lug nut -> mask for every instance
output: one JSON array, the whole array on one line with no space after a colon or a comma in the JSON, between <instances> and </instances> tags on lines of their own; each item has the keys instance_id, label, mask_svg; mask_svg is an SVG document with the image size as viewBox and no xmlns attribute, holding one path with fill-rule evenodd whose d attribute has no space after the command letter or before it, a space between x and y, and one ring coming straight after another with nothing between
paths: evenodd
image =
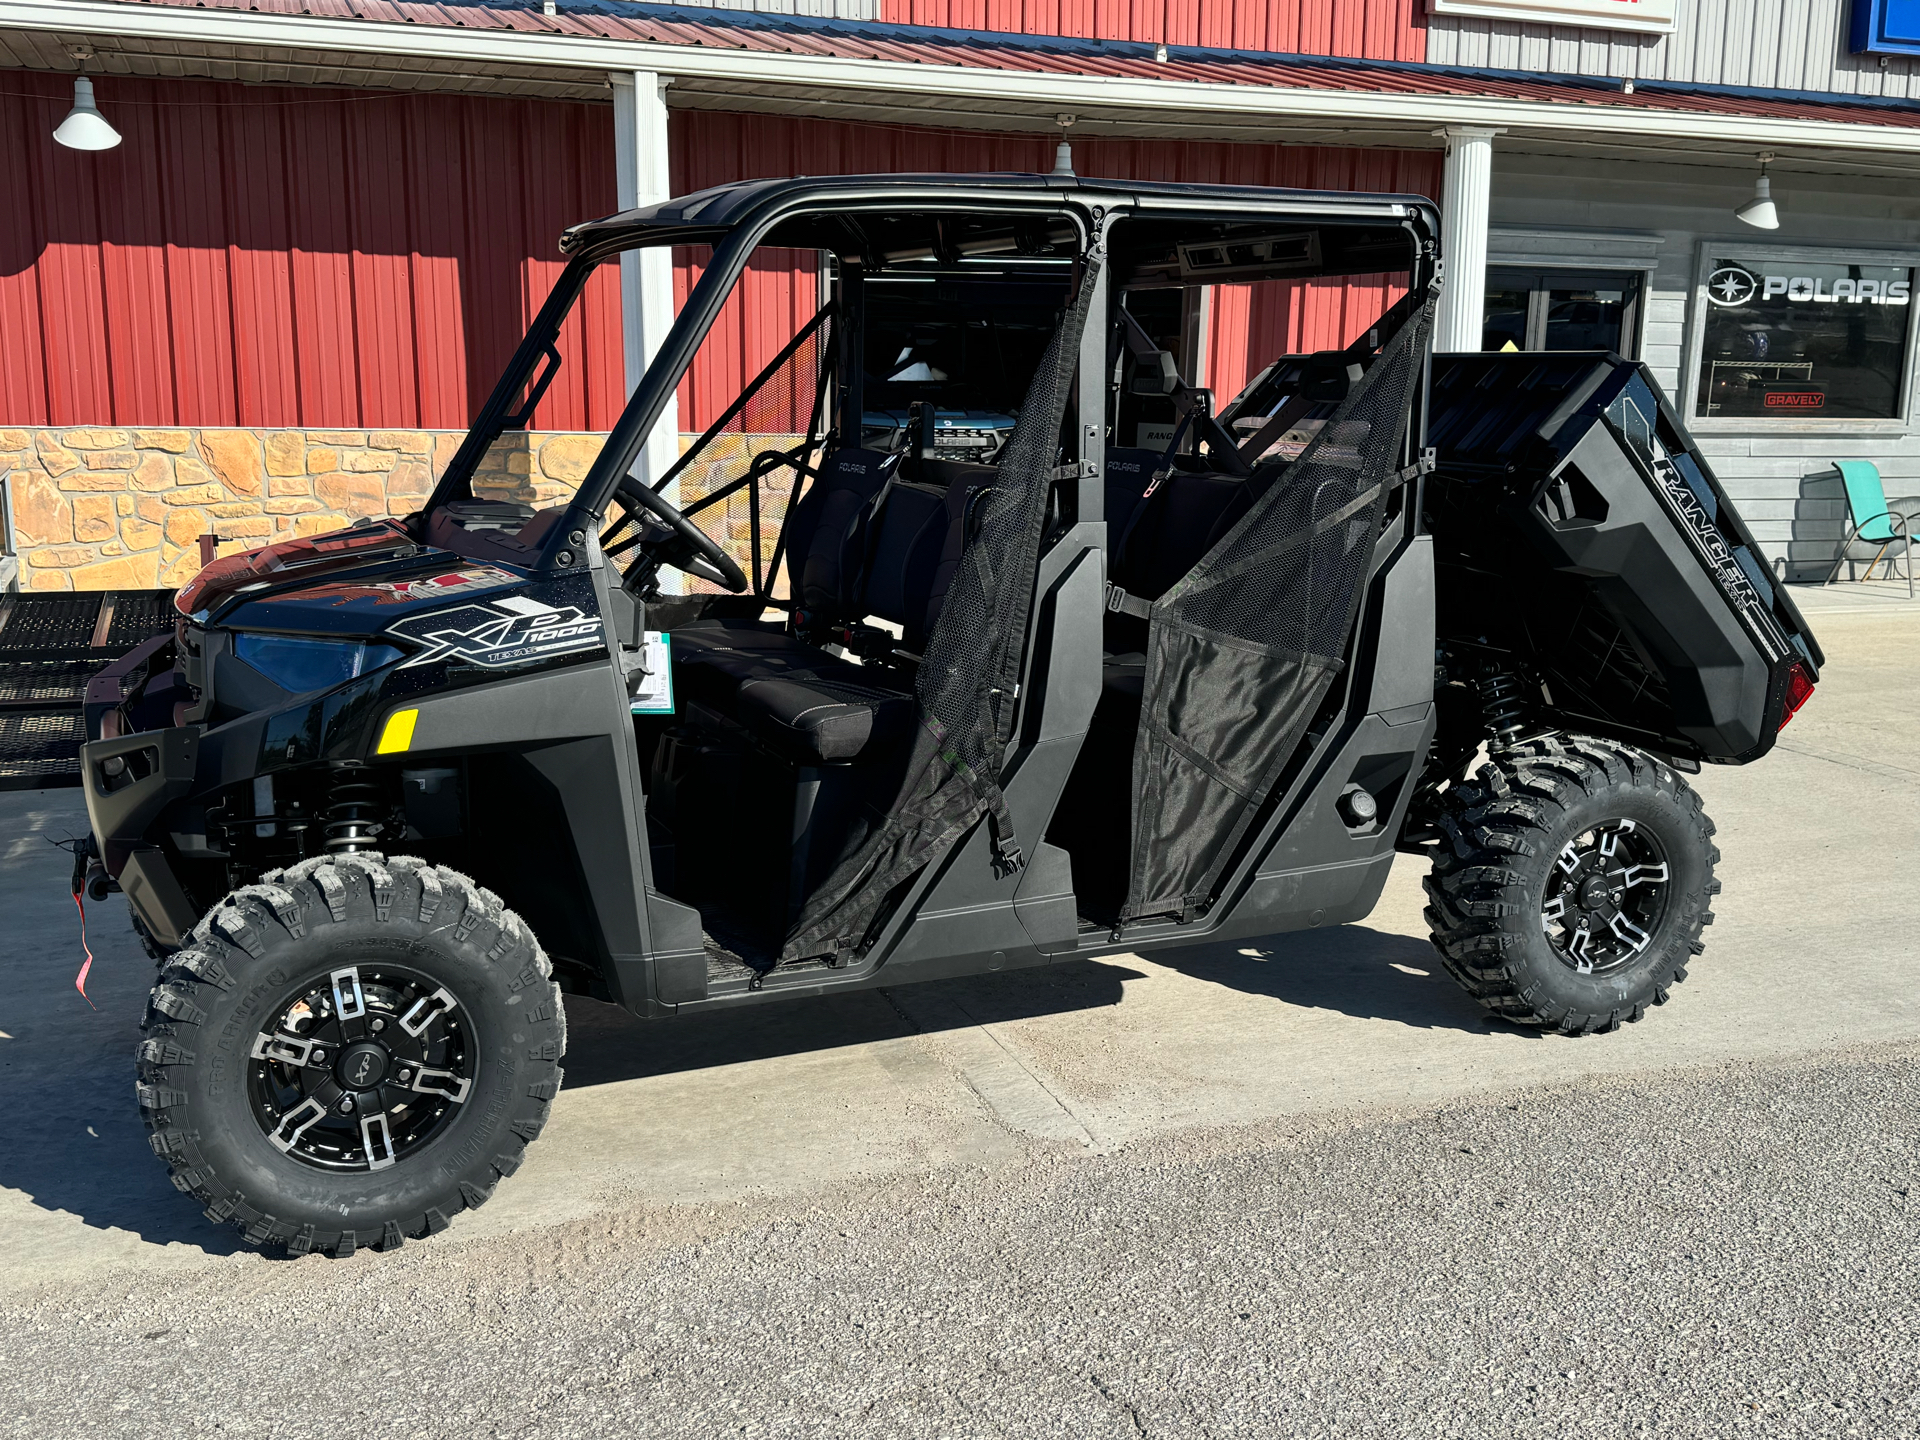
<instances>
[{"instance_id":1,"label":"lug nut","mask_svg":"<svg viewBox=\"0 0 1921 1441\"><path fill-rule=\"evenodd\" d=\"M346 1114L350 1113L354 1110L355 1106L354 1098L350 1095L342 1098L339 1104L339 1109L342 1114Z\"/></svg>"},{"instance_id":2,"label":"lug nut","mask_svg":"<svg viewBox=\"0 0 1921 1441\"><path fill-rule=\"evenodd\" d=\"M406 1083L410 1081L411 1073L410 1069L402 1068L398 1073L397 1079L402 1083Z\"/></svg>"},{"instance_id":3,"label":"lug nut","mask_svg":"<svg viewBox=\"0 0 1921 1441\"><path fill-rule=\"evenodd\" d=\"M312 1063L317 1065L323 1063L326 1059L327 1054L325 1050L320 1048L315 1048L310 1054L310 1059Z\"/></svg>"},{"instance_id":4,"label":"lug nut","mask_svg":"<svg viewBox=\"0 0 1921 1441\"><path fill-rule=\"evenodd\" d=\"M386 1023L384 1019L376 1017L371 1021L371 1029L377 1032L383 1030Z\"/></svg>"}]
</instances>

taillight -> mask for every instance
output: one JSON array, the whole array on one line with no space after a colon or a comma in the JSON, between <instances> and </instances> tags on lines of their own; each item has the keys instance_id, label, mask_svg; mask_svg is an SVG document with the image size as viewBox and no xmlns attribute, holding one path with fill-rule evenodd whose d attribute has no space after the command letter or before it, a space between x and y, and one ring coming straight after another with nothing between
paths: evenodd
<instances>
[{"instance_id":1,"label":"taillight","mask_svg":"<svg viewBox=\"0 0 1921 1441\"><path fill-rule=\"evenodd\" d=\"M1777 730L1783 729L1813 694L1815 683L1809 676L1800 661L1796 661L1790 669L1783 699L1783 714Z\"/></svg>"}]
</instances>

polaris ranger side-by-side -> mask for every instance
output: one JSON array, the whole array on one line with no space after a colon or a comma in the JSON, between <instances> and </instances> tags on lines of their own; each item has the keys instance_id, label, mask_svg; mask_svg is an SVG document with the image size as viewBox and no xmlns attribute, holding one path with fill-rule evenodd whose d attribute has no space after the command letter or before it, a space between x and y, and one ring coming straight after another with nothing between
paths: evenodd
<instances>
[{"instance_id":1,"label":"polaris ranger side-by-side","mask_svg":"<svg viewBox=\"0 0 1921 1441\"><path fill-rule=\"evenodd\" d=\"M736 184L575 227L561 241L570 263L422 511L216 561L179 593L177 627L117 663L126 698L98 708L82 764L95 845L161 967L138 1053L138 1100L175 1183L256 1244L341 1255L439 1231L516 1169L560 1086L566 991L652 1017L1348 922L1370 912L1398 850L1430 856L1433 939L1450 972L1489 1010L1517 1024L1582 1034L1637 1019L1685 976L1717 892L1713 830L1682 773L1760 758L1817 680L1822 655L1647 370L1610 354L1429 355L1441 263L1425 199L1018 176L865 176ZM699 280L574 497L544 510L474 493L489 448L527 426L562 360L556 339L595 268L641 246L689 247ZM1202 287L1367 276L1391 302L1340 350L1258 356L1255 379L1225 401L1190 379ZM703 429L672 466L649 472L647 440L681 385L712 388L711 347L761 367L742 391L698 411ZM765 277L803 275L771 304Z\"/></svg>"}]
</instances>

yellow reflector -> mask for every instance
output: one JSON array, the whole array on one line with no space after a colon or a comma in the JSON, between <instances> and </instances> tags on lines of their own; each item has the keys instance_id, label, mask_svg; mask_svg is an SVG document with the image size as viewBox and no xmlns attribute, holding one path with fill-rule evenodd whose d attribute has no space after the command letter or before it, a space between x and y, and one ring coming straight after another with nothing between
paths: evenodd
<instances>
[{"instance_id":1,"label":"yellow reflector","mask_svg":"<svg viewBox=\"0 0 1921 1441\"><path fill-rule=\"evenodd\" d=\"M387 720L376 749L377 755L404 752L409 749L418 716L418 709L405 709L393 713Z\"/></svg>"}]
</instances>

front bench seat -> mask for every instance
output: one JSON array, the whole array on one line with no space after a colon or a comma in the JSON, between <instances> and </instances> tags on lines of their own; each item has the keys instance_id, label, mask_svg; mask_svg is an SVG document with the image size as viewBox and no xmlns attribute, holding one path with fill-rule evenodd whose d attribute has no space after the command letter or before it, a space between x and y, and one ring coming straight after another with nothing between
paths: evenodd
<instances>
[{"instance_id":1,"label":"front bench seat","mask_svg":"<svg viewBox=\"0 0 1921 1441\"><path fill-rule=\"evenodd\" d=\"M906 742L918 718L912 690L880 668L854 665L800 639L776 621L712 618L673 632L672 651L677 693L745 729L772 752L799 766L844 765L871 760ZM799 613L815 625L855 619L862 613L869 570L876 572L882 590L903 588L901 548L925 556L929 542L921 533L940 499L907 493L917 488L894 485L904 504L894 507L888 481L899 458L848 447L827 458L819 481L797 502L787 527L789 587Z\"/></svg>"},{"instance_id":2,"label":"front bench seat","mask_svg":"<svg viewBox=\"0 0 1921 1441\"><path fill-rule=\"evenodd\" d=\"M893 678L879 668L856 666L756 620L715 620L673 633L675 679L680 695L737 723L778 756L800 766L845 765L887 755L906 742L917 722L917 704L912 692L892 684Z\"/></svg>"}]
</instances>

